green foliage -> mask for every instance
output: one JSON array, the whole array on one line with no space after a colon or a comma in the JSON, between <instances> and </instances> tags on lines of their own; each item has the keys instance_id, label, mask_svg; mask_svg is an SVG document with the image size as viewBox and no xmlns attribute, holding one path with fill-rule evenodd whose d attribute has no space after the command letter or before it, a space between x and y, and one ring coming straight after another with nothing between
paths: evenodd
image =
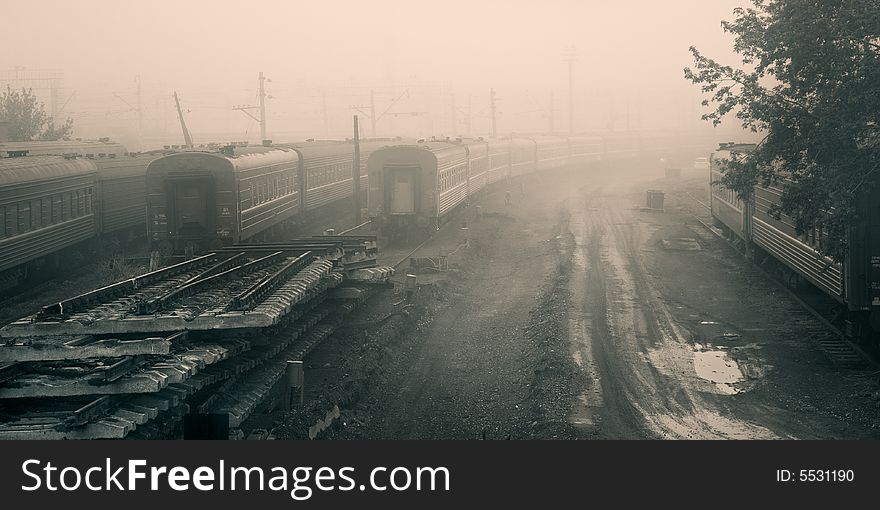
<instances>
[{"instance_id":1,"label":"green foliage","mask_svg":"<svg viewBox=\"0 0 880 510\"><path fill-rule=\"evenodd\" d=\"M781 207L771 212L792 217L799 233L820 232L824 242L821 250L839 262L846 256L849 227L859 220L864 195L878 186L880 90L880 2L873 0L826 1L822 0L753 0L753 7L734 9L735 20L721 22L723 30L735 36L735 51L742 57L742 67L724 66L691 47L696 67L684 69L685 76L709 95L702 105L715 108L702 117L716 125L731 112L747 129L766 135L754 152L731 163L721 182L747 200L754 185L784 184Z\"/></svg>"},{"instance_id":2,"label":"green foliage","mask_svg":"<svg viewBox=\"0 0 880 510\"><path fill-rule=\"evenodd\" d=\"M23 88L19 91L8 87L0 96L0 120L9 122L9 136L12 141L28 141L36 139L43 140L59 140L72 134L73 120L68 118L63 124L56 126L53 119L47 116L42 103L38 103L37 98L31 90Z\"/></svg>"}]
</instances>

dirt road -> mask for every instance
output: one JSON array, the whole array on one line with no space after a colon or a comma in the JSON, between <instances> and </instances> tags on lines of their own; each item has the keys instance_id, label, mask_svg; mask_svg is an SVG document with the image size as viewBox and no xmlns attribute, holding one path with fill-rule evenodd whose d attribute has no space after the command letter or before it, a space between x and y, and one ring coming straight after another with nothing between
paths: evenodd
<instances>
[{"instance_id":1,"label":"dirt road","mask_svg":"<svg viewBox=\"0 0 880 510\"><path fill-rule=\"evenodd\" d=\"M700 208L694 197L704 197L705 178L695 171L674 182L645 171L642 163L630 162L526 178L524 195L514 191L511 206L504 203L504 188L483 195L415 255L423 258L449 254L449 271L420 273L422 303L429 313L410 329L397 329L393 338L364 319L348 340L328 343L317 351L314 365L339 366L340 388L362 362L375 365L367 377L361 377L356 398L347 398L339 424L326 438L696 438L879 438L877 378L868 370L836 368L810 338L815 328L795 302L693 218ZM640 209L646 188L666 189L666 212L651 212ZM391 293L377 307L392 310L401 296ZM481 205L482 218L476 219L475 204Z\"/></svg>"}]
</instances>

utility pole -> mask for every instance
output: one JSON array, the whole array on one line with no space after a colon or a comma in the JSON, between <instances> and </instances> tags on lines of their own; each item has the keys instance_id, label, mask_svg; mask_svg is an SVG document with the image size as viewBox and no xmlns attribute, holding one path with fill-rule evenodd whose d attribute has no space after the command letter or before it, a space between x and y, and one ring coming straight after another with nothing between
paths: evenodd
<instances>
[{"instance_id":1,"label":"utility pole","mask_svg":"<svg viewBox=\"0 0 880 510\"><path fill-rule=\"evenodd\" d=\"M497 136L496 111L496 94L494 88L490 88L490 106L491 116L492 134L493 138Z\"/></svg>"},{"instance_id":2,"label":"utility pole","mask_svg":"<svg viewBox=\"0 0 880 510\"><path fill-rule=\"evenodd\" d=\"M136 83L137 103L138 129L138 140L139 146L142 145L143 123L142 93L141 88L141 82L139 74L135 79Z\"/></svg>"},{"instance_id":3,"label":"utility pole","mask_svg":"<svg viewBox=\"0 0 880 510\"><path fill-rule=\"evenodd\" d=\"M271 99L272 97L266 94L264 82L267 81L271 82L271 79L266 78L263 72L259 72L259 104L256 106L251 105L245 106L243 105L233 106L232 110L236 110L241 111L251 118L259 123L260 127L261 141L267 140L266 133L266 115L265 102L266 98ZM253 115L249 110L253 110L258 108L259 112L259 118Z\"/></svg>"},{"instance_id":4,"label":"utility pole","mask_svg":"<svg viewBox=\"0 0 880 510\"><path fill-rule=\"evenodd\" d=\"M325 137L329 138L329 124L327 108L326 97L326 90L322 90L322 106L323 118Z\"/></svg>"},{"instance_id":5,"label":"utility pole","mask_svg":"<svg viewBox=\"0 0 880 510\"><path fill-rule=\"evenodd\" d=\"M452 105L451 114L451 122L452 130L450 134L455 137L457 131L457 127L456 104L455 96L454 92L451 96L451 107Z\"/></svg>"},{"instance_id":6,"label":"utility pole","mask_svg":"<svg viewBox=\"0 0 880 510\"><path fill-rule=\"evenodd\" d=\"M473 134L471 126L472 116L472 107L471 96L469 93L468 98L468 107L466 121L466 131L469 136Z\"/></svg>"},{"instance_id":7,"label":"utility pole","mask_svg":"<svg viewBox=\"0 0 880 510\"><path fill-rule=\"evenodd\" d=\"M377 121L375 109L375 104L374 91L372 88L370 91L370 109L371 131L371 137L376 139L376 123Z\"/></svg>"},{"instance_id":8,"label":"utility pole","mask_svg":"<svg viewBox=\"0 0 880 510\"><path fill-rule=\"evenodd\" d=\"M549 96L549 133L552 134L554 133L554 98L552 90Z\"/></svg>"},{"instance_id":9,"label":"utility pole","mask_svg":"<svg viewBox=\"0 0 880 510\"><path fill-rule=\"evenodd\" d=\"M23 88L42 91L48 91L49 95L50 114L54 122L64 109L60 104L59 92L62 87L63 75L62 71L47 69L41 69L31 70L21 66L17 66L10 70L0 70L0 88L5 89L6 85L16 89Z\"/></svg>"},{"instance_id":10,"label":"utility pole","mask_svg":"<svg viewBox=\"0 0 880 510\"><path fill-rule=\"evenodd\" d=\"M359 130L358 115L353 115L353 129L354 151L352 166L353 182L354 211L355 225L360 224L361 220L360 189L360 161Z\"/></svg>"},{"instance_id":11,"label":"utility pole","mask_svg":"<svg viewBox=\"0 0 880 510\"><path fill-rule=\"evenodd\" d=\"M263 72L259 72L259 96L260 118L261 142L267 139L266 130L266 117L265 102L266 96L265 89L264 85L265 79Z\"/></svg>"},{"instance_id":12,"label":"utility pole","mask_svg":"<svg viewBox=\"0 0 880 510\"><path fill-rule=\"evenodd\" d=\"M193 148L193 143L190 134L185 123L185 120L180 105L176 90L173 94L173 97L178 114L186 145L187 148Z\"/></svg>"},{"instance_id":13,"label":"utility pole","mask_svg":"<svg viewBox=\"0 0 880 510\"><path fill-rule=\"evenodd\" d=\"M576 49L574 45L565 46L563 60L568 63L569 107L569 134L574 134L574 104L573 81L573 64L576 59Z\"/></svg>"}]
</instances>

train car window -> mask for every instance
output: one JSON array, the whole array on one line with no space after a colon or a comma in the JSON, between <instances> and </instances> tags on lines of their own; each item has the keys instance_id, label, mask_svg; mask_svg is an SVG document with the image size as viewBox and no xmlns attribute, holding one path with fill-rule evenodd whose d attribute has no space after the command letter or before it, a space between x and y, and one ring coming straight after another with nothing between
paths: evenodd
<instances>
[{"instance_id":1,"label":"train car window","mask_svg":"<svg viewBox=\"0 0 880 510\"><path fill-rule=\"evenodd\" d=\"M12 237L18 233L17 216L17 206L11 205L6 207L6 222L5 231L7 237Z\"/></svg>"},{"instance_id":2,"label":"train car window","mask_svg":"<svg viewBox=\"0 0 880 510\"><path fill-rule=\"evenodd\" d=\"M61 222L62 212L62 200L61 195L54 195L52 198L52 213L51 220L53 224Z\"/></svg>"},{"instance_id":3,"label":"train car window","mask_svg":"<svg viewBox=\"0 0 880 510\"><path fill-rule=\"evenodd\" d=\"M42 221L41 202L38 198L31 201L31 227L34 231L42 227L41 219Z\"/></svg>"},{"instance_id":4,"label":"train car window","mask_svg":"<svg viewBox=\"0 0 880 510\"><path fill-rule=\"evenodd\" d=\"M41 199L42 225L47 226L51 225L51 197Z\"/></svg>"},{"instance_id":5,"label":"train car window","mask_svg":"<svg viewBox=\"0 0 880 510\"><path fill-rule=\"evenodd\" d=\"M86 193L86 214L90 214L92 213L93 205L93 197L92 188L87 188Z\"/></svg>"},{"instance_id":6,"label":"train car window","mask_svg":"<svg viewBox=\"0 0 880 510\"><path fill-rule=\"evenodd\" d=\"M22 202L18 204L18 232L23 233L30 231L30 206L29 202Z\"/></svg>"}]
</instances>

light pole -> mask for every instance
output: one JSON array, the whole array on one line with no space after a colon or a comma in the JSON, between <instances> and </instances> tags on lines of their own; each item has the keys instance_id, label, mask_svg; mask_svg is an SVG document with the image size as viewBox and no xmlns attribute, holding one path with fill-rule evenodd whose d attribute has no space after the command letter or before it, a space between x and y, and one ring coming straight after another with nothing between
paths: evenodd
<instances>
[{"instance_id":1,"label":"light pole","mask_svg":"<svg viewBox=\"0 0 880 510\"><path fill-rule=\"evenodd\" d=\"M563 60L568 63L569 107L569 134L574 134L574 111L573 74L573 64L576 59L576 49L574 45L569 45L564 48L563 55Z\"/></svg>"}]
</instances>

